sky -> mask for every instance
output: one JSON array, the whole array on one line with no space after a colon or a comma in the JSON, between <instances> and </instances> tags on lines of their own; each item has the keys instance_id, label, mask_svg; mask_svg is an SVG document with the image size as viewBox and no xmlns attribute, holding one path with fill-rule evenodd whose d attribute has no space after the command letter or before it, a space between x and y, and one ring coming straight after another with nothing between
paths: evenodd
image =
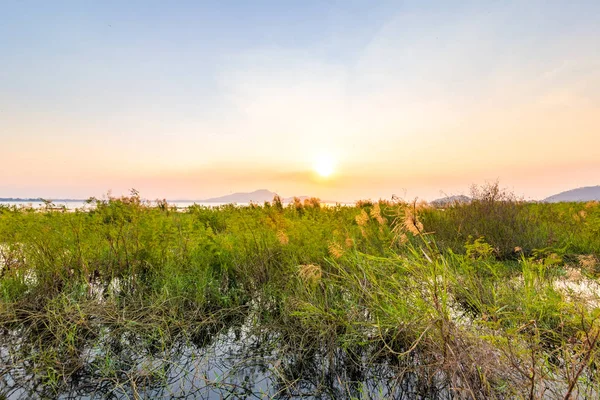
<instances>
[{"instance_id":1,"label":"sky","mask_svg":"<svg viewBox=\"0 0 600 400\"><path fill-rule=\"evenodd\" d=\"M305 195L340 201L397 197L431 199L450 194L468 194L470 185L499 180L500 185L527 199L540 199L567 189L600 184L600 2L596 1L279 1L34 1L0 0L0 197L86 198L110 193L125 194L135 187L144 198L199 199L265 188L286 196ZM328 178L317 174L319 163L327 162L334 171Z\"/></svg>"}]
</instances>

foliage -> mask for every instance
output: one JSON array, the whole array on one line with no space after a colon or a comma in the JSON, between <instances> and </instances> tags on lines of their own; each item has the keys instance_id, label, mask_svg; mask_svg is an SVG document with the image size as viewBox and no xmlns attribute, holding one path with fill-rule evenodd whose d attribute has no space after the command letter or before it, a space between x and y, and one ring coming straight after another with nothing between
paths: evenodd
<instances>
[{"instance_id":1,"label":"foliage","mask_svg":"<svg viewBox=\"0 0 600 400\"><path fill-rule=\"evenodd\" d=\"M444 378L451 390L477 398L594 396L597 377L600 298L592 291L568 289L573 271L579 271L593 283L598 270L600 213L598 204L536 204L518 200L495 184L473 189L473 202L437 209L424 204L397 202L362 202L354 207L321 205L317 198L284 206L279 198L265 205L205 207L196 205L179 212L164 201L155 206L141 200L136 192L125 198L92 199L89 211L0 209L0 329L21 332L29 345L14 347L48 386L57 389L84 367L80 361L82 346L101 339L108 326L115 336L131 332L153 346L165 347L181 334L189 338L214 334L206 326L224 326L230 321L253 316L257 328L269 327L293 346L310 352L316 344L347 349L367 346L400 362L417 359L412 368L422 376ZM116 371L110 353L97 368L107 377Z\"/></svg>"}]
</instances>

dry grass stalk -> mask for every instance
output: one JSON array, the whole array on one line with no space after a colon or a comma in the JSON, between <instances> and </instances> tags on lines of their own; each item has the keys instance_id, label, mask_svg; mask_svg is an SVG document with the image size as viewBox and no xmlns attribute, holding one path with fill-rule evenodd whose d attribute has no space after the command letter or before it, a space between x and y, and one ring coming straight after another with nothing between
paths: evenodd
<instances>
[{"instance_id":1,"label":"dry grass stalk","mask_svg":"<svg viewBox=\"0 0 600 400\"><path fill-rule=\"evenodd\" d=\"M411 233L415 236L422 234L424 228L418 217L417 213L415 209L406 208L405 211L403 223L403 226L405 230Z\"/></svg>"}]
</instances>

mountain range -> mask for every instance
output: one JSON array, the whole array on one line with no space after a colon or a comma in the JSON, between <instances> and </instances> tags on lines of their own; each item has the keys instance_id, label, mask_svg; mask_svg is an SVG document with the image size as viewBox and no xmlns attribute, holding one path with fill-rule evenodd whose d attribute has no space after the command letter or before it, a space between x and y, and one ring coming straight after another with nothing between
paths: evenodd
<instances>
[{"instance_id":1,"label":"mountain range","mask_svg":"<svg viewBox=\"0 0 600 400\"><path fill-rule=\"evenodd\" d=\"M587 201L600 200L600 186L588 186L574 189L562 192L549 197L543 200L544 202L548 202L552 203L557 202L580 202Z\"/></svg>"},{"instance_id":2,"label":"mountain range","mask_svg":"<svg viewBox=\"0 0 600 400\"><path fill-rule=\"evenodd\" d=\"M241 204L253 202L258 203L262 203L266 201L271 202L277 193L265 189L261 189L251 192L240 192L218 197L211 198L195 201L205 203L237 203ZM582 187L562 192L551 196L541 201L550 203L559 202L582 202L595 200L600 201L600 186L594 186ZM431 204L435 206L447 206L448 204L469 202L471 200L468 196L460 195L458 196L450 196L438 199L432 201ZM0 198L0 202L32 202L43 201L41 198ZM69 199L52 199L52 201L59 202L81 202L85 200ZM281 198L283 203L293 202L294 197ZM310 198L310 196L297 196L301 201ZM322 203L336 203L339 201L321 200ZM192 201L190 200L176 200L179 201Z\"/></svg>"}]
</instances>

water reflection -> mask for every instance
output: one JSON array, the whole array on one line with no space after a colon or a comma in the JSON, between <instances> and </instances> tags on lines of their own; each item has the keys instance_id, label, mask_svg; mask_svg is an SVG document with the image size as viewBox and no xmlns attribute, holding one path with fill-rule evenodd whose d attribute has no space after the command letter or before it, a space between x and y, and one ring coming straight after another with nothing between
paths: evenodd
<instances>
[{"instance_id":1,"label":"water reflection","mask_svg":"<svg viewBox=\"0 0 600 400\"><path fill-rule=\"evenodd\" d=\"M416 373L411 366L417 359L400 364L396 360L376 357L375 349L332 349L317 345L311 351L299 351L293 343L287 342L282 333L271 331L257 331L245 323L234 322L227 328L212 326L203 327L185 340L180 339L168 344L144 340L131 332L116 333L104 328L101 337L96 339L94 346L84 346L72 360L62 359L63 362L78 362L80 367L66 382L59 382L53 390L47 379L33 375L34 365L27 361L19 361L19 354L40 350L17 332L8 332L2 336L4 344L0 349L0 361L4 367L0 372L0 398L15 399L44 398L76 399L171 398L179 399L268 398L303 398L322 399L359 398L363 399L382 398L414 399L427 398L450 398L449 394L435 378Z\"/></svg>"}]
</instances>

